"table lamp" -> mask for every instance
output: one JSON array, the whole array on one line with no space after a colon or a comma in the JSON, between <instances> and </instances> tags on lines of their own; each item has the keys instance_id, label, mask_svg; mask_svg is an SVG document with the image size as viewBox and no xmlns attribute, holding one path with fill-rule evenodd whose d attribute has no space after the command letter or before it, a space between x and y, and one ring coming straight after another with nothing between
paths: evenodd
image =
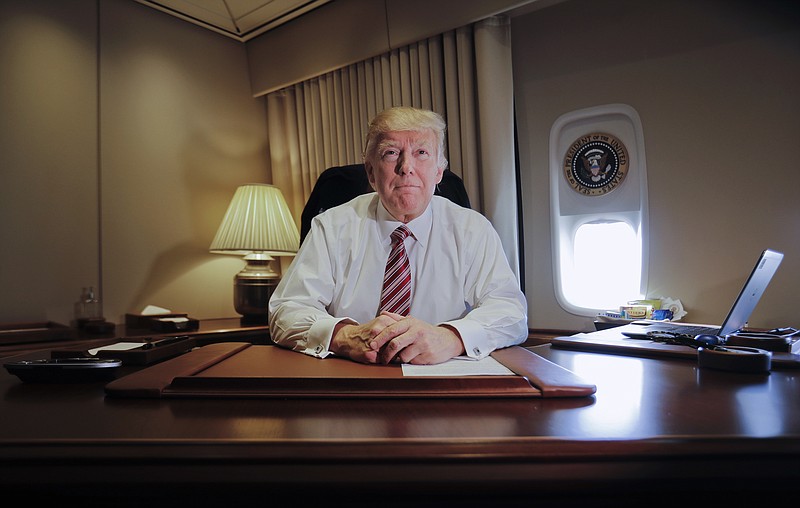
<instances>
[{"instance_id":1,"label":"table lamp","mask_svg":"<svg viewBox=\"0 0 800 508\"><path fill-rule=\"evenodd\" d=\"M265 184L245 184L237 189L210 247L211 253L242 255L247 263L244 269L234 276L234 306L244 322L254 324L265 324L268 320L268 302L280 279L279 275L272 267L273 256L294 256L299 247L299 232L281 191L276 186Z\"/></svg>"}]
</instances>

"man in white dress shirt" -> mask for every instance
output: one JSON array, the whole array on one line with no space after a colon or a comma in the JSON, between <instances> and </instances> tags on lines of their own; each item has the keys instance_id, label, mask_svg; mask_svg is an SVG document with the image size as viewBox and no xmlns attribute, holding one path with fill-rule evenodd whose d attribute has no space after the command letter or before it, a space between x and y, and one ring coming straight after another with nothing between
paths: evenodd
<instances>
[{"instance_id":1,"label":"man in white dress shirt","mask_svg":"<svg viewBox=\"0 0 800 508\"><path fill-rule=\"evenodd\" d=\"M270 337L279 345L322 358L332 354L364 363L390 363L435 364L463 354L479 360L498 348L518 344L527 338L527 304L518 281L509 266L496 231L483 215L433 194L448 164L444 152L445 123L437 113L414 108L400 107L384 110L370 124L364 155L365 168L374 193L365 194L315 216L308 235L269 301ZM391 233L402 223L412 232L404 241L411 268L411 304L408 316L379 310L384 274L391 247Z\"/></svg>"}]
</instances>

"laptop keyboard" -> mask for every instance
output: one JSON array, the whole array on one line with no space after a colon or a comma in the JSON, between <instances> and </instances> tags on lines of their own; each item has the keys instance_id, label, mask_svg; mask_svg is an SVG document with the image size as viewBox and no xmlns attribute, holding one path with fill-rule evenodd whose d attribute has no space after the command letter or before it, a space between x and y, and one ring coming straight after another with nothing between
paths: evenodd
<instances>
[{"instance_id":1,"label":"laptop keyboard","mask_svg":"<svg viewBox=\"0 0 800 508\"><path fill-rule=\"evenodd\" d=\"M695 325L677 325L673 326L667 325L655 325L648 328L648 332L667 332L674 333L686 336L694 336L704 334L718 335L719 328Z\"/></svg>"}]
</instances>

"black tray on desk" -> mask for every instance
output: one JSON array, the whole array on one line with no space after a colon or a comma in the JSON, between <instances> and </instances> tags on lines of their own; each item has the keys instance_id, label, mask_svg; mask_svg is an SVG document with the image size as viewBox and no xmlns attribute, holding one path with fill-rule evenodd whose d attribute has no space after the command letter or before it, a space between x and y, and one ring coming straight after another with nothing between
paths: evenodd
<instances>
[{"instance_id":1,"label":"black tray on desk","mask_svg":"<svg viewBox=\"0 0 800 508\"><path fill-rule=\"evenodd\" d=\"M124 365L148 365L180 355L196 347L196 338L189 336L176 336L174 337L160 337L156 340L146 341L144 346L125 350L101 349L94 356L88 350L64 349L59 349L51 351L51 358L70 358L81 357L112 358L121 360ZM127 342L123 339L118 342Z\"/></svg>"}]
</instances>

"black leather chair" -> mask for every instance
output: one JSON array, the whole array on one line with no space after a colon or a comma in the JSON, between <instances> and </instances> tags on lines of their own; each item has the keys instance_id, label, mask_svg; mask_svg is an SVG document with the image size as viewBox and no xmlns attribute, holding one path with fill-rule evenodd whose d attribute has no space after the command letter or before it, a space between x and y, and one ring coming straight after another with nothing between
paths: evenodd
<instances>
[{"instance_id":1,"label":"black leather chair","mask_svg":"<svg viewBox=\"0 0 800 508\"><path fill-rule=\"evenodd\" d=\"M343 166L331 167L322 172L317 180L301 215L301 226L300 237L301 243L309 231L313 217L329 208L342 204L359 195L373 191L371 190L363 163ZM445 197L458 204L467 208L471 207L468 195L462 180L458 175L448 169L444 171L442 180L437 186L435 194Z\"/></svg>"}]
</instances>

